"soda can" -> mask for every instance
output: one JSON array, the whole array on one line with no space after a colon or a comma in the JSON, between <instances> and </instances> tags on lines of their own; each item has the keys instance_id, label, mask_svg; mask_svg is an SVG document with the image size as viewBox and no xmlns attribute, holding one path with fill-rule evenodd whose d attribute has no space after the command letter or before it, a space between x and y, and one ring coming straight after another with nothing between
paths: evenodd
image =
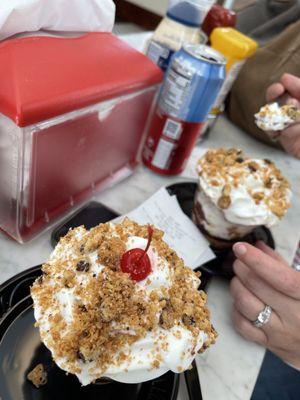
<instances>
[{"instance_id":1,"label":"soda can","mask_svg":"<svg viewBox=\"0 0 300 400\"><path fill-rule=\"evenodd\" d=\"M143 162L149 168L158 173L169 175L175 175L182 172L209 113L225 78L225 69L226 59L221 53L205 45L194 45L188 44L173 55L163 83L152 119L150 123L142 155Z\"/></svg>"}]
</instances>

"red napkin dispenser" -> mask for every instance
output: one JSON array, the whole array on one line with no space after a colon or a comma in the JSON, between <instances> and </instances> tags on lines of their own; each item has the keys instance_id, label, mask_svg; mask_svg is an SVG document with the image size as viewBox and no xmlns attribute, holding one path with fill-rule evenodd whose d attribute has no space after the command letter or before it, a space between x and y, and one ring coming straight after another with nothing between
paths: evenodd
<instances>
[{"instance_id":1,"label":"red napkin dispenser","mask_svg":"<svg viewBox=\"0 0 300 400\"><path fill-rule=\"evenodd\" d=\"M160 70L146 57L110 33L93 33L75 38L63 38L39 36L13 39L0 43L0 228L19 242L25 242L51 226L64 216L80 206L98 192L132 173L138 162L137 156L155 93L162 78Z\"/></svg>"}]
</instances>

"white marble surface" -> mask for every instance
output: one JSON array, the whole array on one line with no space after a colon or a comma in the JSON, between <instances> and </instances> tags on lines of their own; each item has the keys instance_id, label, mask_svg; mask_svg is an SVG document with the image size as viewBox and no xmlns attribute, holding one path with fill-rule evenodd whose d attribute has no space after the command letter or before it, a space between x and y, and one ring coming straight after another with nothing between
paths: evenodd
<instances>
[{"instance_id":1,"label":"white marble surface","mask_svg":"<svg viewBox=\"0 0 300 400\"><path fill-rule=\"evenodd\" d=\"M251 395L265 350L256 345L245 341L233 330L230 319L231 301L228 289L228 282L214 279L209 288L209 306L211 310L213 323L220 335L215 346L199 357L197 361L204 400L249 400ZM240 147L249 154L274 160L291 181L294 193L293 207L279 226L272 230L276 243L277 249L291 263L300 235L300 214L299 210L300 186L300 162L278 150L269 147L256 141L239 130L224 118L220 118L209 137L201 143L200 147L205 148L222 146ZM140 166L133 175L116 186L100 194L96 199L102 202L120 213L128 212L137 206L163 185L167 185L173 182L183 181L183 177L176 177L170 178L157 175ZM51 251L50 238L50 232L46 232L31 242L23 245L18 244L0 232L0 283L22 270L41 263L46 260ZM179 400L187 400L188 396L184 384L180 386ZM185 175L191 176L189 167Z\"/></svg>"}]
</instances>

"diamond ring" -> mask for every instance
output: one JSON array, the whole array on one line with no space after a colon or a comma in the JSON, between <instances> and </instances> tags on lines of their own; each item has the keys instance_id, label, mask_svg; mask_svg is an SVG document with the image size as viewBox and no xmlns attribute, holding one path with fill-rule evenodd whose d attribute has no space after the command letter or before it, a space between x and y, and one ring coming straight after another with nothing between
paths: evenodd
<instances>
[{"instance_id":1,"label":"diamond ring","mask_svg":"<svg viewBox=\"0 0 300 400\"><path fill-rule=\"evenodd\" d=\"M268 322L270 318L272 313L272 309L270 306L266 305L264 309L260 312L256 320L252 322L255 327L260 328Z\"/></svg>"}]
</instances>

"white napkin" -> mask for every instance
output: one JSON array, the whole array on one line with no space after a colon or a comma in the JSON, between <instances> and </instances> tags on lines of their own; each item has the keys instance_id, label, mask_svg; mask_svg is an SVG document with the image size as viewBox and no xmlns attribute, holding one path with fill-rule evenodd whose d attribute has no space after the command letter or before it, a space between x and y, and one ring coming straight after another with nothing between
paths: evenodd
<instances>
[{"instance_id":1,"label":"white napkin","mask_svg":"<svg viewBox=\"0 0 300 400\"><path fill-rule=\"evenodd\" d=\"M185 262L188 267L195 268L216 257L210 248L206 239L190 219L184 214L179 205L176 196L170 196L165 187L156 192L156 193L134 210L125 215L135 221L142 224L151 223L165 232L164 239L177 253ZM116 220L124 219L123 215Z\"/></svg>"},{"instance_id":2,"label":"white napkin","mask_svg":"<svg viewBox=\"0 0 300 400\"><path fill-rule=\"evenodd\" d=\"M114 23L115 11L115 6L112 0L1 0L0 5L0 40L4 39L17 34L22 33L43 30L71 32L111 31Z\"/></svg>"},{"instance_id":3,"label":"white napkin","mask_svg":"<svg viewBox=\"0 0 300 400\"><path fill-rule=\"evenodd\" d=\"M195 146L193 150L190 157L184 170L180 175L181 177L185 178L189 178L198 179L198 174L196 170L196 167L199 159L204 156L208 149L201 146Z\"/></svg>"}]
</instances>

